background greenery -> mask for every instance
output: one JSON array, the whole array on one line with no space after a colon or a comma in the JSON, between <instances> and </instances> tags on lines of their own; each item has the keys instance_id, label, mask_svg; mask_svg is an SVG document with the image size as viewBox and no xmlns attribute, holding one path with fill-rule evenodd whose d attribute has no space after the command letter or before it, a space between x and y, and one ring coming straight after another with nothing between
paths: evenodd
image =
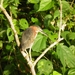
<instances>
[{"instance_id":1,"label":"background greenery","mask_svg":"<svg viewBox=\"0 0 75 75\"><path fill-rule=\"evenodd\" d=\"M15 28L17 31L20 40L23 31L31 25L36 24L40 26L43 30L49 37L43 36L45 35L38 34L38 35L35 41L34 45L32 49L32 53L33 59L34 61L42 52L44 50L51 44L56 41L57 37L58 39L59 24L60 18L60 14L59 9L60 11L60 5L59 0L3 0L3 6L12 17ZM54 47L49 51L46 54L37 64L36 67L36 71L37 75L71 75L75 75L75 1L73 0L62 0L62 15L63 25L67 25L66 26L64 31L62 31L61 36L62 37L65 39L59 43L59 44ZM31 75L30 72L30 70L25 59L23 57L20 52L20 50L17 46L14 38L14 34L7 19L1 10L0 11L0 75ZM0 1L1 3L1 0Z\"/></svg>"}]
</instances>

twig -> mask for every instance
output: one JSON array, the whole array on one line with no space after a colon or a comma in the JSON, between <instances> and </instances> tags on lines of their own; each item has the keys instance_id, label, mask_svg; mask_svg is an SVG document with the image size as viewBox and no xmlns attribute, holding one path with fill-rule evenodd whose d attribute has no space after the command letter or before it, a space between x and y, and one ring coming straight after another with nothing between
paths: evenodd
<instances>
[{"instance_id":1,"label":"twig","mask_svg":"<svg viewBox=\"0 0 75 75\"><path fill-rule=\"evenodd\" d=\"M38 61L46 54L49 50L61 41L64 39L62 38L59 39L48 47L39 57L35 60L34 65L35 66Z\"/></svg>"},{"instance_id":2,"label":"twig","mask_svg":"<svg viewBox=\"0 0 75 75\"><path fill-rule=\"evenodd\" d=\"M60 39L61 31L62 27L61 29L62 25L62 4L61 0L59 0L60 4L60 19L59 30L58 39Z\"/></svg>"},{"instance_id":3,"label":"twig","mask_svg":"<svg viewBox=\"0 0 75 75\"><path fill-rule=\"evenodd\" d=\"M71 2L71 8L74 2L74 0Z\"/></svg>"},{"instance_id":4,"label":"twig","mask_svg":"<svg viewBox=\"0 0 75 75\"><path fill-rule=\"evenodd\" d=\"M1 4L0 7L0 8L3 12L7 18L10 24L15 36L15 41L16 39L17 46L20 46L20 42L16 31L14 27L14 25L12 21L12 19L9 15L5 9Z\"/></svg>"}]
</instances>

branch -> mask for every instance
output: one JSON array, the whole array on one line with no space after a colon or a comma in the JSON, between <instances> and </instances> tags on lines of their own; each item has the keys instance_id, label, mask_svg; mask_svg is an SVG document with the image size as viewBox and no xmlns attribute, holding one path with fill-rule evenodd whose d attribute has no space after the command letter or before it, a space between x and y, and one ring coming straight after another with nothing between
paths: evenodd
<instances>
[{"instance_id":1,"label":"branch","mask_svg":"<svg viewBox=\"0 0 75 75\"><path fill-rule=\"evenodd\" d=\"M58 39L60 39L61 31L62 27L61 29L62 25L62 4L61 0L59 0L60 4L60 19L59 30Z\"/></svg>"},{"instance_id":2,"label":"branch","mask_svg":"<svg viewBox=\"0 0 75 75\"><path fill-rule=\"evenodd\" d=\"M25 59L26 59L31 70L32 75L36 75L35 68L34 64L33 64L32 60L29 59L29 55L27 54L23 51L21 51L22 54Z\"/></svg>"},{"instance_id":3,"label":"branch","mask_svg":"<svg viewBox=\"0 0 75 75\"><path fill-rule=\"evenodd\" d=\"M0 6L1 11L2 10L9 22L14 33L16 42L18 47L19 45L20 47L20 42L16 31L14 27L14 25L12 21L12 19L7 12L5 8L1 5Z\"/></svg>"},{"instance_id":4,"label":"branch","mask_svg":"<svg viewBox=\"0 0 75 75\"><path fill-rule=\"evenodd\" d=\"M74 0L72 0L71 4L71 8L74 2Z\"/></svg>"},{"instance_id":5,"label":"branch","mask_svg":"<svg viewBox=\"0 0 75 75\"><path fill-rule=\"evenodd\" d=\"M35 66L40 59L53 47L61 41L64 39L62 38L59 39L48 47L39 57L35 60L34 65Z\"/></svg>"}]
</instances>

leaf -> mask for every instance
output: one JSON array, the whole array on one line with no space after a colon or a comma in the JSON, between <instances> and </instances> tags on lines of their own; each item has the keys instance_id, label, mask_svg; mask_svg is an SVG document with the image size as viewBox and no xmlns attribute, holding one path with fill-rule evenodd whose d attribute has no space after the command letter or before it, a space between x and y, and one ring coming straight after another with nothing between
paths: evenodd
<instances>
[{"instance_id":1,"label":"leaf","mask_svg":"<svg viewBox=\"0 0 75 75\"><path fill-rule=\"evenodd\" d=\"M0 39L0 50L3 46L3 43Z\"/></svg>"},{"instance_id":2,"label":"leaf","mask_svg":"<svg viewBox=\"0 0 75 75\"><path fill-rule=\"evenodd\" d=\"M72 45L69 47L73 54L75 55L75 46L73 45Z\"/></svg>"},{"instance_id":3,"label":"leaf","mask_svg":"<svg viewBox=\"0 0 75 75\"><path fill-rule=\"evenodd\" d=\"M46 48L46 43L47 37L42 35L37 35L36 40L35 38L34 44L32 48L33 51L40 52L41 50Z\"/></svg>"},{"instance_id":4,"label":"leaf","mask_svg":"<svg viewBox=\"0 0 75 75\"><path fill-rule=\"evenodd\" d=\"M68 75L75 75L75 68L73 68L68 71Z\"/></svg>"},{"instance_id":5,"label":"leaf","mask_svg":"<svg viewBox=\"0 0 75 75\"><path fill-rule=\"evenodd\" d=\"M62 75L62 74L56 71L53 71L53 75Z\"/></svg>"},{"instance_id":6,"label":"leaf","mask_svg":"<svg viewBox=\"0 0 75 75\"><path fill-rule=\"evenodd\" d=\"M12 42L14 39L14 35L11 28L8 28L7 31L7 35L9 42Z\"/></svg>"},{"instance_id":7,"label":"leaf","mask_svg":"<svg viewBox=\"0 0 75 75\"><path fill-rule=\"evenodd\" d=\"M70 39L66 36L69 34L69 31L66 31L62 32L61 36L64 38L68 45L70 45L70 42L67 40Z\"/></svg>"},{"instance_id":8,"label":"leaf","mask_svg":"<svg viewBox=\"0 0 75 75\"><path fill-rule=\"evenodd\" d=\"M24 30L29 27L29 25L26 19L20 19L19 22L20 28Z\"/></svg>"},{"instance_id":9,"label":"leaf","mask_svg":"<svg viewBox=\"0 0 75 75\"><path fill-rule=\"evenodd\" d=\"M8 44L6 46L6 50L11 50L12 49L12 45Z\"/></svg>"},{"instance_id":10,"label":"leaf","mask_svg":"<svg viewBox=\"0 0 75 75\"><path fill-rule=\"evenodd\" d=\"M37 10L40 11L45 11L53 7L54 3L52 0L41 0L39 9Z\"/></svg>"},{"instance_id":11,"label":"leaf","mask_svg":"<svg viewBox=\"0 0 75 75\"><path fill-rule=\"evenodd\" d=\"M70 41L70 39L74 40L75 38L75 32L71 32L67 34L67 37Z\"/></svg>"},{"instance_id":12,"label":"leaf","mask_svg":"<svg viewBox=\"0 0 75 75\"><path fill-rule=\"evenodd\" d=\"M3 7L5 8L9 5L10 1L8 0L4 0L3 3Z\"/></svg>"},{"instance_id":13,"label":"leaf","mask_svg":"<svg viewBox=\"0 0 75 75\"><path fill-rule=\"evenodd\" d=\"M9 70L4 70L3 75L10 75L11 74Z\"/></svg>"},{"instance_id":14,"label":"leaf","mask_svg":"<svg viewBox=\"0 0 75 75\"><path fill-rule=\"evenodd\" d=\"M16 5L17 7L19 3L20 4L19 0L14 0L14 1Z\"/></svg>"},{"instance_id":15,"label":"leaf","mask_svg":"<svg viewBox=\"0 0 75 75\"><path fill-rule=\"evenodd\" d=\"M34 23L38 22L38 19L33 17L32 16L31 21Z\"/></svg>"},{"instance_id":16,"label":"leaf","mask_svg":"<svg viewBox=\"0 0 75 75\"><path fill-rule=\"evenodd\" d=\"M69 12L71 10L70 5L67 1L62 1L62 11L65 15L65 12Z\"/></svg>"},{"instance_id":17,"label":"leaf","mask_svg":"<svg viewBox=\"0 0 75 75\"><path fill-rule=\"evenodd\" d=\"M28 0L29 3L38 3L40 1L38 0Z\"/></svg>"},{"instance_id":18,"label":"leaf","mask_svg":"<svg viewBox=\"0 0 75 75\"><path fill-rule=\"evenodd\" d=\"M39 74L40 75L48 75L52 72L53 68L52 62L48 60L42 59L38 62L37 66Z\"/></svg>"},{"instance_id":19,"label":"leaf","mask_svg":"<svg viewBox=\"0 0 75 75\"><path fill-rule=\"evenodd\" d=\"M19 22L15 19L13 19L13 23L15 28L17 32L18 35L20 33L20 29L18 23Z\"/></svg>"},{"instance_id":20,"label":"leaf","mask_svg":"<svg viewBox=\"0 0 75 75\"><path fill-rule=\"evenodd\" d=\"M3 75L10 75L14 72L15 66L14 64L8 64L10 65L6 65L4 71L3 70Z\"/></svg>"},{"instance_id":21,"label":"leaf","mask_svg":"<svg viewBox=\"0 0 75 75\"><path fill-rule=\"evenodd\" d=\"M61 36L65 38L63 39L67 39L67 37L66 37L69 32L70 31L66 31L62 32Z\"/></svg>"},{"instance_id":22,"label":"leaf","mask_svg":"<svg viewBox=\"0 0 75 75\"><path fill-rule=\"evenodd\" d=\"M17 7L12 5L10 10L15 17L17 18Z\"/></svg>"},{"instance_id":23,"label":"leaf","mask_svg":"<svg viewBox=\"0 0 75 75\"><path fill-rule=\"evenodd\" d=\"M62 44L58 44L57 49L57 54L63 66L66 67L66 65L70 68L71 68L75 67L75 57L70 49L71 48L69 48L66 46Z\"/></svg>"},{"instance_id":24,"label":"leaf","mask_svg":"<svg viewBox=\"0 0 75 75\"><path fill-rule=\"evenodd\" d=\"M60 14L59 10L56 10L54 13L54 20L55 18L61 16L58 14Z\"/></svg>"}]
</instances>

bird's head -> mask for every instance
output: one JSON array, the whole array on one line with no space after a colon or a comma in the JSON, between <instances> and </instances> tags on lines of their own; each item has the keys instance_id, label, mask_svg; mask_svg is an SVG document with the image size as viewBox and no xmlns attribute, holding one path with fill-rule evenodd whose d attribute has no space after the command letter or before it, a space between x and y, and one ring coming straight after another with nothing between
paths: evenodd
<instances>
[{"instance_id":1,"label":"bird's head","mask_svg":"<svg viewBox=\"0 0 75 75\"><path fill-rule=\"evenodd\" d=\"M32 28L36 33L40 32L40 33L45 35L46 36L47 36L39 26L30 26L30 28Z\"/></svg>"}]
</instances>

